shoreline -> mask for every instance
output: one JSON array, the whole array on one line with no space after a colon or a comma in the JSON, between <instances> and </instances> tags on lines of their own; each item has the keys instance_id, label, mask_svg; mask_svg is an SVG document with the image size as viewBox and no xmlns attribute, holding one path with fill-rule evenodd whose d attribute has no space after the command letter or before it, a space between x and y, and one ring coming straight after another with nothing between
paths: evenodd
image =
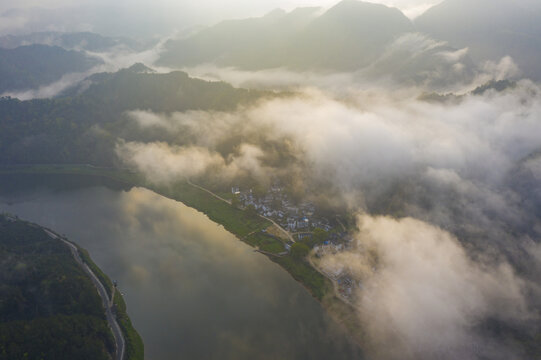
<instances>
[{"instance_id":1,"label":"shoreline","mask_svg":"<svg viewBox=\"0 0 541 360\"><path fill-rule=\"evenodd\" d=\"M92 260L87 250L71 240L47 227L36 223L21 219L17 215L3 214L6 218L21 222L31 227L42 229L50 238L60 241L69 247L71 253L74 259L87 275L95 287L101 299L105 316L112 334L115 340L115 358L122 360L144 360L144 345L142 339L137 331L133 326L126 311L126 306L121 293L117 291L110 279Z\"/></svg>"}]
</instances>

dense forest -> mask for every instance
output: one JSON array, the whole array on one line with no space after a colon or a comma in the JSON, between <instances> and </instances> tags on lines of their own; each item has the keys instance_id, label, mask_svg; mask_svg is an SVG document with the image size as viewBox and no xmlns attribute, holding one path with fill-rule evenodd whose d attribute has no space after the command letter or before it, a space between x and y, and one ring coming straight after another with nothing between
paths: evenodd
<instances>
[{"instance_id":1,"label":"dense forest","mask_svg":"<svg viewBox=\"0 0 541 360\"><path fill-rule=\"evenodd\" d=\"M89 163L108 166L114 165L114 146L118 137L129 138L130 125L124 113L129 110L140 109L166 113L178 111L202 110L226 111L273 94L257 91L238 89L221 82L209 82L191 78L185 73L179 71L166 74L157 74L138 64L115 73L102 73L91 76L80 86L67 92L58 98L23 101L7 97L0 99L0 164L45 163Z\"/></svg>"},{"instance_id":2,"label":"dense forest","mask_svg":"<svg viewBox=\"0 0 541 360\"><path fill-rule=\"evenodd\" d=\"M114 349L114 341L106 322L101 300L91 281L73 258L68 248L58 240L50 237L39 227L1 215L0 223L0 359L48 359L61 360L86 359L91 360L110 359Z\"/></svg>"}]
</instances>

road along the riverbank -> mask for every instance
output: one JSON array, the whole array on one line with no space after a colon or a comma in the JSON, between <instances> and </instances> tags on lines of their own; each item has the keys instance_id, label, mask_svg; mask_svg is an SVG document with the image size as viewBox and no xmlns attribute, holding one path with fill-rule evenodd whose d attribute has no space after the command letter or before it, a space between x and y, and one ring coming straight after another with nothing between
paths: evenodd
<instances>
[{"instance_id":1,"label":"road along the riverbank","mask_svg":"<svg viewBox=\"0 0 541 360\"><path fill-rule=\"evenodd\" d=\"M105 309L107 321L111 329L115 339L116 353L115 360L123 360L125 352L125 341L124 336L117 321L115 316L112 311L113 298L109 299L105 286L102 284L94 273L82 259L79 254L77 247L73 244L47 229L42 229L51 237L60 240L68 246L75 260L89 276L97 290L102 300L103 305Z\"/></svg>"}]
</instances>

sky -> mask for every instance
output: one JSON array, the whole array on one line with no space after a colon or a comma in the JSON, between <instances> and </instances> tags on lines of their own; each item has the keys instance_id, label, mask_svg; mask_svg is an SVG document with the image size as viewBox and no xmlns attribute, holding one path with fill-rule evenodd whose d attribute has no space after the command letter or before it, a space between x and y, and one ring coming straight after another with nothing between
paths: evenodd
<instances>
[{"instance_id":1,"label":"sky","mask_svg":"<svg viewBox=\"0 0 541 360\"><path fill-rule=\"evenodd\" d=\"M157 10L162 7L167 17L175 10L184 13L192 14L199 18L202 23L209 21L217 21L221 18L243 17L260 15L276 8L282 8L288 10L303 6L315 6L330 7L339 1L335 0L266 0L262 1L244 0L231 0L226 2L219 0L157 0L153 1L143 0L121 0L114 2L115 6L149 8ZM53 8L66 6L89 5L110 5L110 2L103 0L47 0L43 1L35 0L18 0L16 5L12 2L0 2L0 11L5 11L12 8L28 8L32 7ZM442 0L373 0L372 2L397 7L411 17L418 15L431 6Z\"/></svg>"},{"instance_id":2,"label":"sky","mask_svg":"<svg viewBox=\"0 0 541 360\"><path fill-rule=\"evenodd\" d=\"M105 0L21 0L16 2L0 1L0 35L12 34L17 35L34 32L49 31L71 32L76 31L89 31L108 36L125 36L135 38L157 38L174 34L182 35L203 26L210 26L228 19L239 19L262 16L269 12L278 8L290 11L298 7L315 7L330 8L341 0L266 0L262 1L244 0L231 0L226 2L219 0L120 0L113 2ZM371 2L399 8L407 17L414 18L442 0L372 0Z\"/></svg>"}]
</instances>

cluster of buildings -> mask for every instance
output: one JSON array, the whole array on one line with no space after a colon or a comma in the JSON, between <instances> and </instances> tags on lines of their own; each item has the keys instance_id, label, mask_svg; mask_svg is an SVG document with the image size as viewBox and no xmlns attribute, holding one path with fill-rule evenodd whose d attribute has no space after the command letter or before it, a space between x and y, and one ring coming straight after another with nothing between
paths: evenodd
<instances>
[{"instance_id":1,"label":"cluster of buildings","mask_svg":"<svg viewBox=\"0 0 541 360\"><path fill-rule=\"evenodd\" d=\"M243 207L253 206L257 212L261 215L272 219L285 229L292 233L299 233L305 236L309 235L309 232L316 228L320 228L330 232L333 228L328 219L316 215L316 207L312 202L305 201L295 205L279 185L273 185L265 195L260 197L255 196L251 189L243 191L238 187L233 187L232 192L238 199L240 203Z\"/></svg>"},{"instance_id":2,"label":"cluster of buildings","mask_svg":"<svg viewBox=\"0 0 541 360\"><path fill-rule=\"evenodd\" d=\"M232 187L231 192L236 196L241 207L247 208L251 206L261 215L273 220L283 228L300 240L311 238L313 230L317 228L325 230L328 233L323 245L326 248L330 248L334 251L342 251L352 239L342 226L337 227L326 218L317 214L317 210L315 205L308 201L304 201L297 204L290 200L283 188L279 184L274 184L263 196L256 196L251 189L246 190L242 190L238 187Z\"/></svg>"},{"instance_id":3,"label":"cluster of buildings","mask_svg":"<svg viewBox=\"0 0 541 360\"><path fill-rule=\"evenodd\" d=\"M314 249L316 257L321 257L327 254L335 254L346 250L353 244L353 239L342 227L338 228L326 218L317 214L316 207L313 203L306 201L296 204L291 201L281 186L275 184L262 196L256 196L251 189L243 190L239 187L231 187L232 194L237 197L240 206L246 208L251 206L261 215L273 220L293 235L299 240L310 239L314 229L319 228L327 232L326 239L321 243L315 244ZM335 269L325 269L325 274L336 283L339 295L348 302L353 302L355 298L355 289L361 285L356 283L344 267ZM286 249L290 249L290 244L286 244Z\"/></svg>"}]
</instances>

